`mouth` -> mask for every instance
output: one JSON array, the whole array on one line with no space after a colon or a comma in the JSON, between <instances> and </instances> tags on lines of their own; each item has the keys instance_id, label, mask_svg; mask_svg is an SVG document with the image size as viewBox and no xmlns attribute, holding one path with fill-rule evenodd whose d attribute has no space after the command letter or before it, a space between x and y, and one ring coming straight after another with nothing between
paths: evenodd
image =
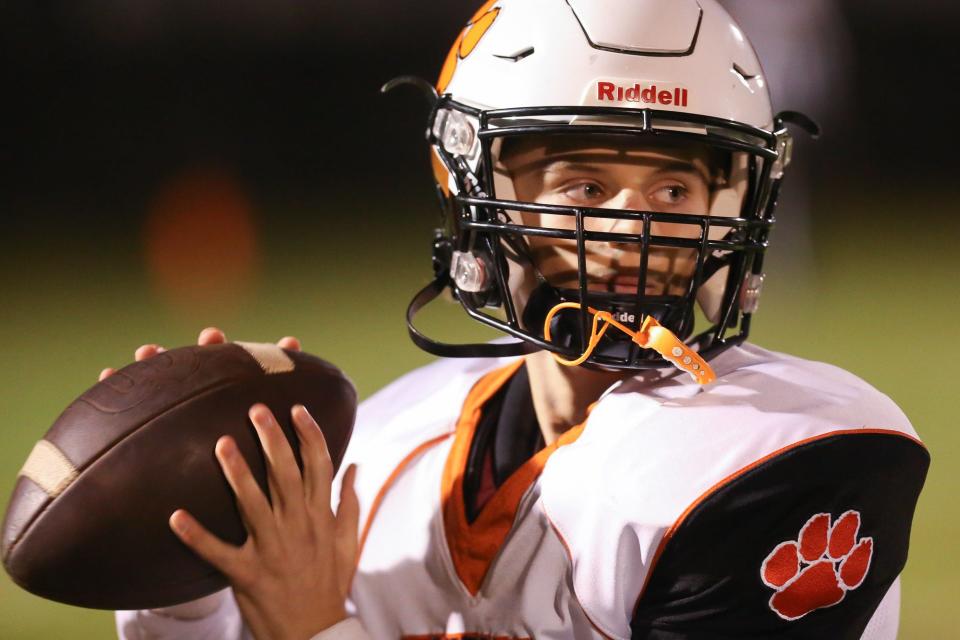
<instances>
[{"instance_id":1,"label":"mouth","mask_svg":"<svg viewBox=\"0 0 960 640\"><path fill-rule=\"evenodd\" d=\"M620 273L610 277L601 278L597 277L588 279L588 288L595 291L602 291L619 294L638 294L639 273ZM666 283L664 279L658 278L656 274L648 273L641 294L646 295L663 295Z\"/></svg>"},{"instance_id":2,"label":"mouth","mask_svg":"<svg viewBox=\"0 0 960 640\"><path fill-rule=\"evenodd\" d=\"M619 274L606 282L609 291L616 293L636 293L639 280L638 274ZM645 294L652 294L652 289L656 289L655 283L647 282L645 285Z\"/></svg>"},{"instance_id":3,"label":"mouth","mask_svg":"<svg viewBox=\"0 0 960 640\"><path fill-rule=\"evenodd\" d=\"M602 284L608 292L620 294L636 294L638 285L638 277L619 276L611 280L607 281ZM658 296L665 295L666 291L666 283L660 280L648 278L643 289L642 294L646 296Z\"/></svg>"},{"instance_id":4,"label":"mouth","mask_svg":"<svg viewBox=\"0 0 960 640\"><path fill-rule=\"evenodd\" d=\"M592 269L587 275L587 286L590 291L621 294L637 294L639 278L639 272L635 270L628 270L617 272L608 268L602 268ZM647 271L643 289L641 294L647 296L659 296L666 295L673 285L677 284L674 274L659 271L651 269ZM579 288L578 272L571 270L566 270L551 275L546 278L549 283L557 287L567 289L575 289Z\"/></svg>"}]
</instances>

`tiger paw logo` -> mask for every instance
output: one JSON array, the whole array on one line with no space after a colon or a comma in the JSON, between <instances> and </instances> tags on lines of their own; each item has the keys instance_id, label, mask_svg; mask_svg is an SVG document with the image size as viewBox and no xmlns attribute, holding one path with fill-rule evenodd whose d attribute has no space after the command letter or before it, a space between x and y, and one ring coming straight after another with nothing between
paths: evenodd
<instances>
[{"instance_id":1,"label":"tiger paw logo","mask_svg":"<svg viewBox=\"0 0 960 640\"><path fill-rule=\"evenodd\" d=\"M843 600L847 592L860 586L868 573L873 552L873 539L869 537L857 539L860 526L860 513L850 509L844 513L831 525L831 516L827 513L820 513L811 517L800 530L797 540L788 540L777 545L763 561L760 571L762 582L776 591L769 601L770 608L785 620L796 620L817 609L834 606Z\"/></svg>"},{"instance_id":2,"label":"tiger paw logo","mask_svg":"<svg viewBox=\"0 0 960 640\"><path fill-rule=\"evenodd\" d=\"M443 93L453 77L458 61L467 58L499 15L500 8L492 6L500 0L487 0L476 12L463 30L451 49L443 65L437 84L438 93Z\"/></svg>"}]
</instances>

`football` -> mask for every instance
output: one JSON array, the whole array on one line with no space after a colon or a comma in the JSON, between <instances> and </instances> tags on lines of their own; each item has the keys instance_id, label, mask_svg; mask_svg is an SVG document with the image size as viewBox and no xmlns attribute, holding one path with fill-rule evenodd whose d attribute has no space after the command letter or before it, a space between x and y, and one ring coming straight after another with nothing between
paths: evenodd
<instances>
[{"instance_id":1,"label":"football","mask_svg":"<svg viewBox=\"0 0 960 640\"><path fill-rule=\"evenodd\" d=\"M266 344L237 342L172 349L126 367L90 388L66 408L30 454L17 479L4 520L0 550L6 571L20 587L45 598L83 607L110 609L138 609L162 607L197 598L226 587L226 578L182 544L168 527L168 517L178 508L185 508L219 538L238 545L247 537L234 498L214 454L215 442L223 435L233 436L262 489L269 496L264 455L247 411L254 403L265 403L277 417L302 469L297 437L289 415L293 404L304 404L322 429L335 467L339 466L353 426L357 402L355 387L337 367L313 355Z\"/></svg>"}]
</instances>

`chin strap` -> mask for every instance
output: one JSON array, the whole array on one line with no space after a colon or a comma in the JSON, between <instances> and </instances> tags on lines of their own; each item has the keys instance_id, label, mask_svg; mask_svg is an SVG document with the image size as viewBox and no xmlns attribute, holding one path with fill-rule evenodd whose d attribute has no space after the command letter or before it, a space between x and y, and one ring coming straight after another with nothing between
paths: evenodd
<instances>
[{"instance_id":1,"label":"chin strap","mask_svg":"<svg viewBox=\"0 0 960 640\"><path fill-rule=\"evenodd\" d=\"M580 357L572 360L565 359L554 352L553 356L558 362L567 366L578 366L588 359L609 327L613 326L631 337L632 341L642 348L654 350L678 368L690 374L696 382L703 385L716 381L715 373L707 362L674 334L650 315L646 316L638 331L634 331L614 319L610 312L596 310L588 306L588 310L593 316L591 334L586 349ZM563 309L580 309L582 304L574 302L566 302L555 305L546 316L544 324L544 339L551 341L550 325L555 315Z\"/></svg>"},{"instance_id":2,"label":"chin strap","mask_svg":"<svg viewBox=\"0 0 960 640\"><path fill-rule=\"evenodd\" d=\"M407 308L406 317L409 335L417 346L431 354L443 357L493 357L497 358L524 355L540 349L535 345L522 341L503 343L448 344L437 341L423 334L414 324L414 319L417 313L440 295L449 283L449 275L445 272L440 272L434 280L419 291L411 301Z\"/></svg>"}]
</instances>

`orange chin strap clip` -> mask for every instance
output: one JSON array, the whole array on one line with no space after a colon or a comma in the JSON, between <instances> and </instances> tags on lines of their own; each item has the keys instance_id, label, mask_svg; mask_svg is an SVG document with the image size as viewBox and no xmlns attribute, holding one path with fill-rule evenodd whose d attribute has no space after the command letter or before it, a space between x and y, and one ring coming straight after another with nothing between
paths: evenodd
<instances>
[{"instance_id":1,"label":"orange chin strap clip","mask_svg":"<svg viewBox=\"0 0 960 640\"><path fill-rule=\"evenodd\" d=\"M577 366L586 361L590 356L608 328L612 326L631 336L632 341L643 348L654 350L678 368L690 374L697 383L704 385L716 381L716 375L708 363L673 333L651 316L646 316L636 332L615 320L611 313L587 307L593 317L591 334L586 350L579 358L572 360L565 359L554 352L553 356L558 362L567 366ZM546 317L544 325L544 336L547 341L551 340L550 325L553 318L562 309L581 309L580 303L569 302L559 304L552 308Z\"/></svg>"}]
</instances>

